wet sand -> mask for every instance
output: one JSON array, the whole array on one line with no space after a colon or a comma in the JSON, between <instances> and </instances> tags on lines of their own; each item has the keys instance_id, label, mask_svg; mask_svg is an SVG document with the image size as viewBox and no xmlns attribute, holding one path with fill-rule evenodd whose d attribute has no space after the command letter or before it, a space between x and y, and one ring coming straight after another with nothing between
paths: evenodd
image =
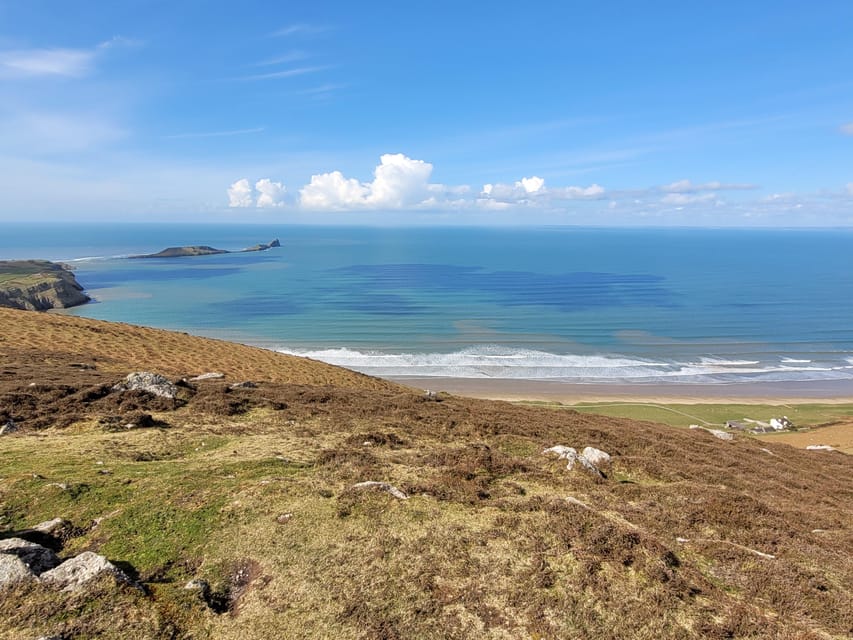
<instances>
[{"instance_id":1,"label":"wet sand","mask_svg":"<svg viewBox=\"0 0 853 640\"><path fill-rule=\"evenodd\" d=\"M468 397L517 401L521 400L559 402L566 404L606 401L673 403L767 404L840 403L853 403L853 380L762 382L749 382L733 384L585 384L557 381L541 381L529 380L399 377L392 380L412 387L447 392Z\"/></svg>"}]
</instances>

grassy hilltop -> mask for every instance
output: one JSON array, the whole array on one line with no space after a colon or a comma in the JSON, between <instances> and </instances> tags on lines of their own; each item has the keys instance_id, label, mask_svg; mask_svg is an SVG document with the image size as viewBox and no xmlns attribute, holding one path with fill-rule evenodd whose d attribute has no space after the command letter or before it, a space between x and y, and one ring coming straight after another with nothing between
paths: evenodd
<instances>
[{"instance_id":1,"label":"grassy hilltop","mask_svg":"<svg viewBox=\"0 0 853 640\"><path fill-rule=\"evenodd\" d=\"M141 590L104 577L81 592L62 592L36 581L0 591L0 638L271 638L845 638L853 632L853 465L844 453L805 451L745 437L723 442L706 432L566 410L423 394L401 386L312 361L188 335L75 318L0 309L0 424L11 419L19 430L0 436L0 538L11 537L44 520L61 517L72 522L58 541L63 558L89 549L105 556L143 586ZM220 371L226 377L180 384L176 400L111 387L137 370L155 371L175 379ZM603 478L541 453L553 445L594 446L613 455ZM388 482L408 497L353 487L363 481ZM209 583L209 593L183 588L193 578Z\"/></svg>"}]
</instances>

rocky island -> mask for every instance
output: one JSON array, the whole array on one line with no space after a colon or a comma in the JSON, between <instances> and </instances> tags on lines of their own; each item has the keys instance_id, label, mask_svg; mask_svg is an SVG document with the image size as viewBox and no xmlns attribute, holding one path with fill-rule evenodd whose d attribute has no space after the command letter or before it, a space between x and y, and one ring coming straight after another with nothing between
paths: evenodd
<instances>
[{"instance_id":1,"label":"rocky island","mask_svg":"<svg viewBox=\"0 0 853 640\"><path fill-rule=\"evenodd\" d=\"M90 301L68 266L44 260L16 260L12 261L0 261L0 307L8 307L17 309L43 311L49 309L66 308L80 305Z\"/></svg>"},{"instance_id":2,"label":"rocky island","mask_svg":"<svg viewBox=\"0 0 853 640\"><path fill-rule=\"evenodd\" d=\"M262 243L237 251L232 251L220 249L204 245L200 245L176 247L169 247L157 253L149 254L136 255L128 256L133 259L154 258L166 258L185 257L234 253L239 253L265 251L271 248L276 248L281 246L278 239L275 239L269 243Z\"/></svg>"}]
</instances>

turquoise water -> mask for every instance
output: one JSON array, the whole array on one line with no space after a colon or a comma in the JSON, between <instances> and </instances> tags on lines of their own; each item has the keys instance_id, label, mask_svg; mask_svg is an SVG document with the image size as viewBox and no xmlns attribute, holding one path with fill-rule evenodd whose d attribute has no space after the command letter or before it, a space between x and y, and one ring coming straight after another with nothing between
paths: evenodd
<instances>
[{"instance_id":1,"label":"turquoise water","mask_svg":"<svg viewBox=\"0 0 853 640\"><path fill-rule=\"evenodd\" d=\"M563 379L578 382L633 381L706 382L853 379L853 231L690 230L627 230L575 228L503 229L441 228L418 229L264 226L183 226L44 227L0 226L0 258L41 257L73 262L79 279L97 302L74 310L75 315L147 325L230 339L321 359L377 375ZM267 252L159 260L128 260L128 254L154 252L171 245L204 244L235 250L277 237L284 246Z\"/></svg>"}]
</instances>

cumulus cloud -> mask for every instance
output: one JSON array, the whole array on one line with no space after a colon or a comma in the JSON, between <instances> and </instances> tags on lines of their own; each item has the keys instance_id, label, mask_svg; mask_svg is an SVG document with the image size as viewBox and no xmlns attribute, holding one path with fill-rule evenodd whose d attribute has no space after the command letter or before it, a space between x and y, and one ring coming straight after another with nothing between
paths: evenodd
<instances>
[{"instance_id":1,"label":"cumulus cloud","mask_svg":"<svg viewBox=\"0 0 853 640\"><path fill-rule=\"evenodd\" d=\"M840 131L844 134L853 136L853 122L848 123L844 124L840 127Z\"/></svg>"},{"instance_id":2,"label":"cumulus cloud","mask_svg":"<svg viewBox=\"0 0 853 640\"><path fill-rule=\"evenodd\" d=\"M229 200L229 207L236 208L244 208L251 207L253 203L253 191L248 179L244 178L236 181L228 188L227 192Z\"/></svg>"},{"instance_id":3,"label":"cumulus cloud","mask_svg":"<svg viewBox=\"0 0 853 640\"><path fill-rule=\"evenodd\" d=\"M265 178L256 182L255 188L259 195L257 196L256 206L260 208L276 207L280 207L284 206L284 198L286 191L285 186L279 182L274 182L269 179Z\"/></svg>"},{"instance_id":4,"label":"cumulus cloud","mask_svg":"<svg viewBox=\"0 0 853 640\"><path fill-rule=\"evenodd\" d=\"M375 168L373 181L362 183L353 178L345 178L340 171L312 175L310 183L300 190L300 204L307 209L343 210L352 208L397 209L435 201L435 195L443 191L441 185L430 185L429 180L433 168L432 164L419 160L412 159L402 154L385 154L380 157L380 164Z\"/></svg>"},{"instance_id":5,"label":"cumulus cloud","mask_svg":"<svg viewBox=\"0 0 853 640\"><path fill-rule=\"evenodd\" d=\"M501 183L484 185L481 192L481 204L501 203L505 205L518 204L527 204L537 201L541 202L555 200L595 198L604 195L605 189L599 185L593 184L588 187L581 187L575 186L550 188L545 186L545 180L537 175L529 178L525 177L511 185Z\"/></svg>"}]
</instances>

